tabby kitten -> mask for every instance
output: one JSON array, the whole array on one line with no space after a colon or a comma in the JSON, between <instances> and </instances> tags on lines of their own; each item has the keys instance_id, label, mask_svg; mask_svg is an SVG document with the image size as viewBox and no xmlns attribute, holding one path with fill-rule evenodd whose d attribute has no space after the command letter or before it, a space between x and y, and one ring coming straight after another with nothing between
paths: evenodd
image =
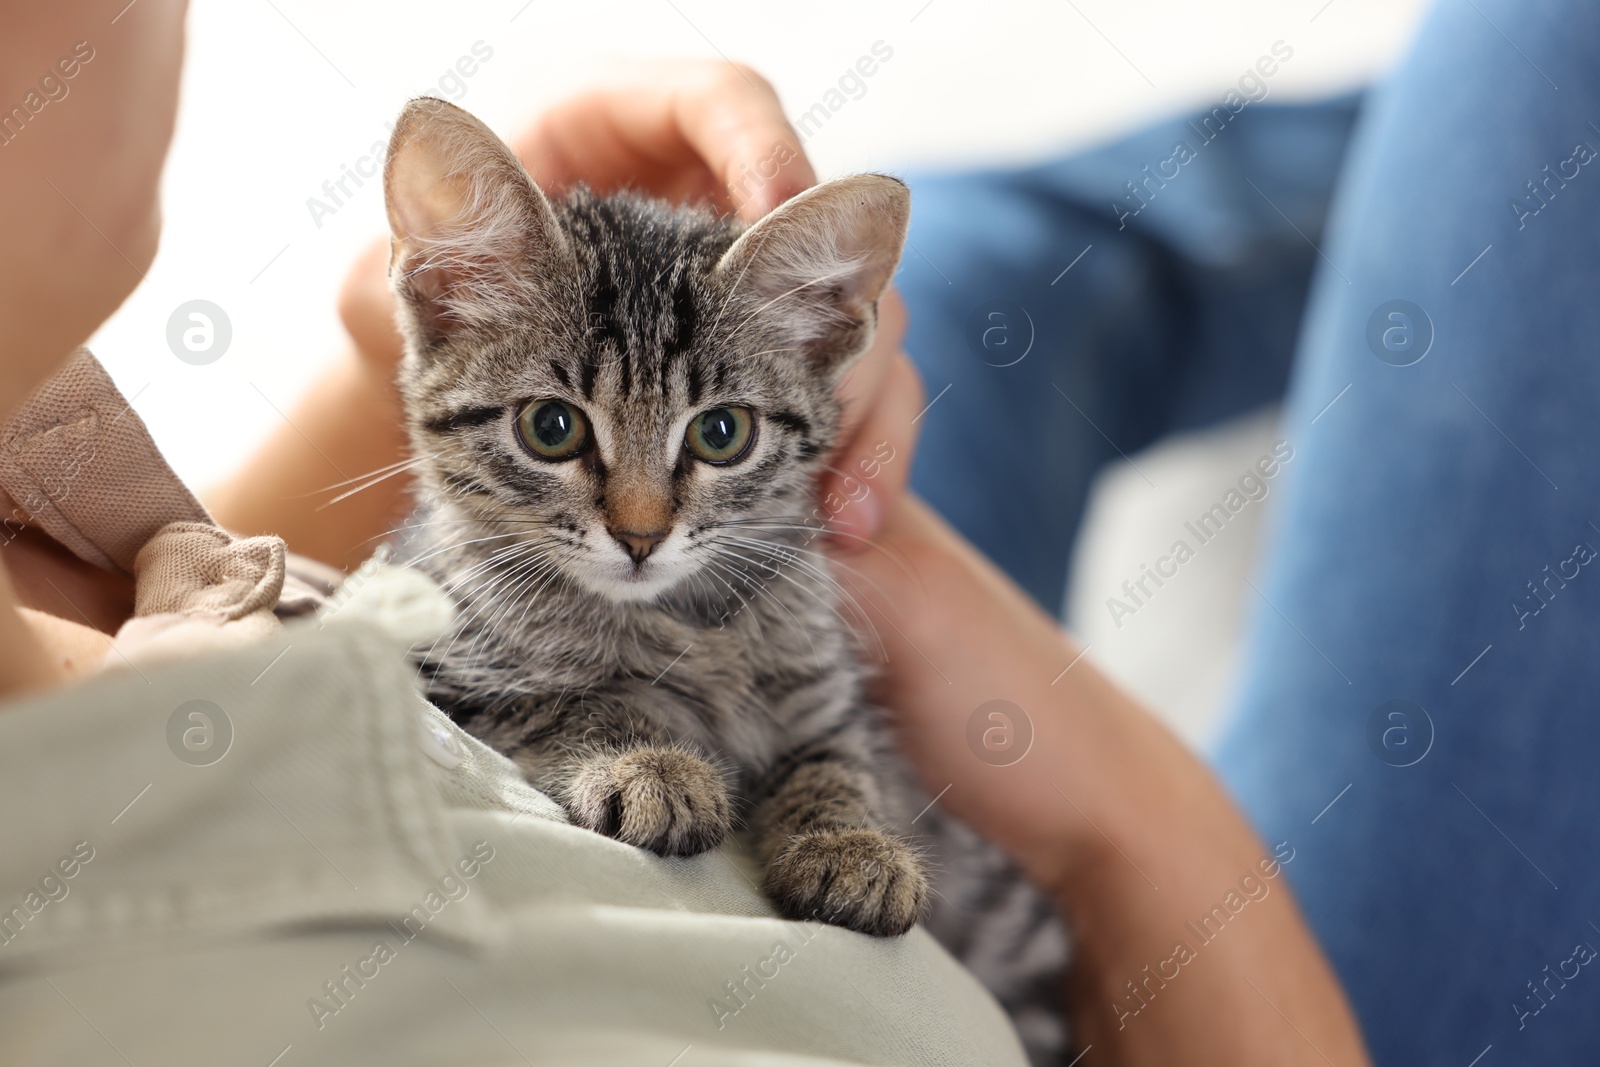
<instances>
[{"instance_id":1,"label":"tabby kitten","mask_svg":"<svg viewBox=\"0 0 1600 1067\"><path fill-rule=\"evenodd\" d=\"M419 656L434 700L467 730L509 756L580 825L663 855L692 855L717 846L738 823L749 828L767 892L781 913L885 937L903 934L922 917L1012 1011L1038 1063L1052 1062L1065 1047L1060 1015L1065 939L1044 902L971 833L932 812L887 743L879 715L862 701L863 677L838 585L813 542L813 490L840 425L833 385L873 338L879 297L895 269L906 233L910 195L898 180L866 174L814 187L752 226L630 195L598 197L580 189L552 205L503 143L464 110L424 98L408 105L394 130L384 181L393 236L392 280L407 348L401 379L421 490L406 552L450 592L460 609L455 631ZM943 868L930 914L929 860Z\"/></svg>"}]
</instances>

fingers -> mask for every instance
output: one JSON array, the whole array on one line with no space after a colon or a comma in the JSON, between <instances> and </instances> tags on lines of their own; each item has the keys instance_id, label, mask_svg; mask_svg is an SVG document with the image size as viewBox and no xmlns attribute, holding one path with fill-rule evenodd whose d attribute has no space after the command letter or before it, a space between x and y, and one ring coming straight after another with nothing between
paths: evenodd
<instances>
[{"instance_id":1,"label":"fingers","mask_svg":"<svg viewBox=\"0 0 1600 1067\"><path fill-rule=\"evenodd\" d=\"M872 345L850 368L839 382L836 393L844 409L844 422L839 439L847 442L862 422L880 391L903 341L907 319L904 304L897 292L891 286L879 300L878 319Z\"/></svg>"},{"instance_id":2,"label":"fingers","mask_svg":"<svg viewBox=\"0 0 1600 1067\"><path fill-rule=\"evenodd\" d=\"M580 181L603 193L628 186L674 200L708 200L751 221L817 180L770 84L748 67L721 60L649 64L610 76L604 83L546 111L530 130L512 144L541 186L554 192Z\"/></svg>"},{"instance_id":3,"label":"fingers","mask_svg":"<svg viewBox=\"0 0 1600 1067\"><path fill-rule=\"evenodd\" d=\"M513 146L542 187L554 192L581 180L600 193L628 186L675 200L708 200L751 221L817 181L772 86L749 67L724 61L695 61L638 66L546 112ZM881 300L875 343L839 384L845 415L842 442L819 489L830 526L846 544L872 536L906 485L923 395L917 371L899 348L905 325L904 307L891 289Z\"/></svg>"},{"instance_id":4,"label":"fingers","mask_svg":"<svg viewBox=\"0 0 1600 1067\"><path fill-rule=\"evenodd\" d=\"M916 437L916 421L924 404L921 379L913 364L899 347L905 319L900 299L890 290L880 306L880 333L872 348L839 387L847 414L843 441L820 485L821 501L837 549L848 551L874 536L906 488Z\"/></svg>"},{"instance_id":5,"label":"fingers","mask_svg":"<svg viewBox=\"0 0 1600 1067\"><path fill-rule=\"evenodd\" d=\"M816 182L816 177L770 83L743 64L719 64L710 76L685 88L676 99L676 124L697 154L721 180L729 200L741 217L752 221Z\"/></svg>"},{"instance_id":6,"label":"fingers","mask_svg":"<svg viewBox=\"0 0 1600 1067\"><path fill-rule=\"evenodd\" d=\"M839 548L847 551L860 546L878 532L884 517L903 493L908 482L916 437L914 421L922 406L923 391L920 376L905 354L895 356L881 392L849 447L832 466L823 485L824 504L833 515L829 524ZM828 501L839 505L836 510Z\"/></svg>"}]
</instances>

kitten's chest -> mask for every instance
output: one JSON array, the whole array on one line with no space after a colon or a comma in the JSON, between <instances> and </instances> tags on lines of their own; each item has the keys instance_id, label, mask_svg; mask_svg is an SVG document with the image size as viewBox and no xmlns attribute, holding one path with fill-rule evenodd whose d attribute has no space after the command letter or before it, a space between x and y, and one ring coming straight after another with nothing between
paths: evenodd
<instances>
[{"instance_id":1,"label":"kitten's chest","mask_svg":"<svg viewBox=\"0 0 1600 1067\"><path fill-rule=\"evenodd\" d=\"M664 609L633 608L603 613L554 599L530 612L523 626L482 628L469 614L455 645L479 650L472 659L500 664L494 671L524 694L523 703L550 715L575 714L598 700L614 704L671 739L691 744L722 760L743 777L760 775L793 746L830 729L853 708L860 680L851 645L836 616L775 598L753 601L739 612L715 616ZM481 672L481 667L457 660L457 673Z\"/></svg>"}]
</instances>

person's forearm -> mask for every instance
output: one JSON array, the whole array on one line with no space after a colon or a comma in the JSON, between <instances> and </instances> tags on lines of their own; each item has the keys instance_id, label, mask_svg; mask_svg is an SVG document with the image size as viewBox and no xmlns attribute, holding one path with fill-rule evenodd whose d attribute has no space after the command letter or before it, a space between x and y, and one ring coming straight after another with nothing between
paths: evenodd
<instances>
[{"instance_id":1,"label":"person's forearm","mask_svg":"<svg viewBox=\"0 0 1600 1067\"><path fill-rule=\"evenodd\" d=\"M333 504L328 502L382 473L407 455L402 413L396 388L373 363L349 354L336 363L232 477L206 494L206 502L221 525L241 534L278 534L295 551L338 566L351 567L369 555L375 544L404 514L410 481L403 473L377 482Z\"/></svg>"},{"instance_id":2,"label":"person's forearm","mask_svg":"<svg viewBox=\"0 0 1600 1067\"><path fill-rule=\"evenodd\" d=\"M1085 810L1096 804L1098 829L1080 852L1080 866L1066 871L1054 889L1076 935L1073 1016L1079 1041L1116 1051L1114 1062L1136 1064L1168 1063L1180 1052L1184 1064L1334 1064L1345 1067L1368 1063L1350 1006L1296 906L1283 868L1294 859L1295 842L1261 842L1206 769L1131 702L1066 710L1079 693L1062 694L1062 714L1086 718L1113 716L1130 728L1127 746L1109 753L1084 751L1062 771L1062 789L1072 794L1071 776L1082 774ZM1079 765L1096 762L1098 779Z\"/></svg>"},{"instance_id":3,"label":"person's forearm","mask_svg":"<svg viewBox=\"0 0 1600 1067\"><path fill-rule=\"evenodd\" d=\"M94 635L94 631L32 612L21 606L5 563L0 560L0 701L18 694L58 684L75 675L73 659L92 661L93 657L73 656L73 652L81 652L84 646L79 633ZM50 640L55 631L43 633L53 623L59 623L59 632L72 631L70 650L62 642Z\"/></svg>"},{"instance_id":4,"label":"person's forearm","mask_svg":"<svg viewBox=\"0 0 1600 1067\"><path fill-rule=\"evenodd\" d=\"M1029 877L1057 897L1075 932L1072 1004L1078 1040L1114 1063L1258 1064L1326 1061L1344 1067L1367 1063L1356 1025L1337 982L1300 916L1271 845L1259 840L1204 766L1165 728L1103 677L1028 599L918 501L908 500L895 511L880 542L886 553L856 552L844 562L878 587L860 584L857 592L874 613L889 658L884 681L900 720L900 735L931 793L950 787L939 802L1016 857ZM998 699L1003 719L980 718L980 727L1032 733L1031 748L1016 762L980 758L968 722L980 706ZM904 590L902 602L888 603L884 590Z\"/></svg>"}]
</instances>

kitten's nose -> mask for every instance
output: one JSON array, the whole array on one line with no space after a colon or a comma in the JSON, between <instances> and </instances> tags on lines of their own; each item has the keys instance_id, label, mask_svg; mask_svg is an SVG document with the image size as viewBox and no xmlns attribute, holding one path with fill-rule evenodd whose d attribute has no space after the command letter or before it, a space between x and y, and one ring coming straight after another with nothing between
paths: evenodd
<instances>
[{"instance_id":1,"label":"kitten's nose","mask_svg":"<svg viewBox=\"0 0 1600 1067\"><path fill-rule=\"evenodd\" d=\"M612 535L627 551L636 564L641 563L650 555L653 550L667 535L667 531L638 532L623 530L610 530Z\"/></svg>"}]
</instances>

